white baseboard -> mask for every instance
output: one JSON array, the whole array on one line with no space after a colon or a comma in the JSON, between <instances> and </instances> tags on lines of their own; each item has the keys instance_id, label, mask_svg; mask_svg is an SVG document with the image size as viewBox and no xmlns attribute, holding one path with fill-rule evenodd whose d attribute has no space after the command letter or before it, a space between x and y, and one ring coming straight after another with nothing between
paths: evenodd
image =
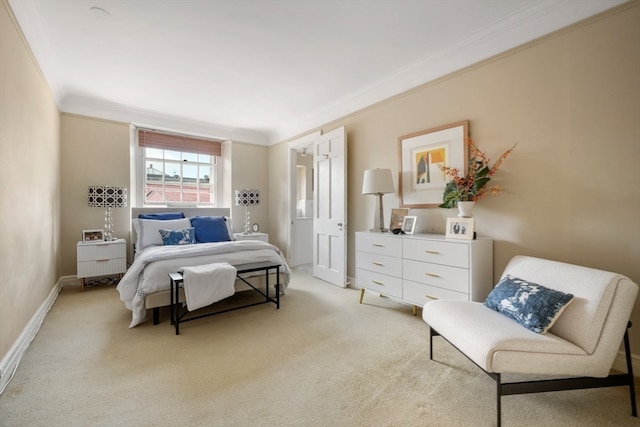
<instances>
[{"instance_id":1,"label":"white baseboard","mask_svg":"<svg viewBox=\"0 0 640 427\"><path fill-rule=\"evenodd\" d=\"M0 363L0 394L2 393L12 378L22 357L41 326L47 313L50 309L55 301L63 285L63 279L60 278L46 299L33 316L23 331L4 357Z\"/></svg>"}]
</instances>

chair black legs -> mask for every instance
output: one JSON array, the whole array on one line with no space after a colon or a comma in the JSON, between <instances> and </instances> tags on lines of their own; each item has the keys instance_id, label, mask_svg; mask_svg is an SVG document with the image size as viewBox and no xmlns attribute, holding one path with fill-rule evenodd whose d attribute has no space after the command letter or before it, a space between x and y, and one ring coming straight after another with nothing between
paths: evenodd
<instances>
[{"instance_id":1,"label":"chair black legs","mask_svg":"<svg viewBox=\"0 0 640 427\"><path fill-rule=\"evenodd\" d=\"M583 377L579 378L569 378L518 382L502 383L500 373L488 372L478 366L481 369L496 382L496 394L497 426L501 427L501 396L568 390L621 386L628 386L630 395L632 416L637 417L637 409L630 347L629 343L628 328L632 327L630 321L624 335L624 344L627 368L627 373L621 374L612 374L604 378ZM433 337L441 334L430 327L430 348L429 352L430 360L433 360Z\"/></svg>"},{"instance_id":2,"label":"chair black legs","mask_svg":"<svg viewBox=\"0 0 640 427\"><path fill-rule=\"evenodd\" d=\"M632 366L631 353L628 334L628 330L633 324L629 321L624 337L625 356L626 356L627 371L629 378L629 384L632 414L635 417L637 417L637 411L635 391L633 370Z\"/></svg>"}]
</instances>

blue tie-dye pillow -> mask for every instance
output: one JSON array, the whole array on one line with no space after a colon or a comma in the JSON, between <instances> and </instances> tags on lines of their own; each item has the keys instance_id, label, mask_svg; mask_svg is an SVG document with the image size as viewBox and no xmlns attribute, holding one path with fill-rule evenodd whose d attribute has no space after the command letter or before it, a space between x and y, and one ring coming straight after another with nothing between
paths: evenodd
<instances>
[{"instance_id":1,"label":"blue tie-dye pillow","mask_svg":"<svg viewBox=\"0 0 640 427\"><path fill-rule=\"evenodd\" d=\"M528 329L542 334L548 331L559 317L564 309L573 300L573 295L550 289L538 284L514 277L506 275L495 287L488 296L484 305L503 314L515 320Z\"/></svg>"},{"instance_id":2,"label":"blue tie-dye pillow","mask_svg":"<svg viewBox=\"0 0 640 427\"><path fill-rule=\"evenodd\" d=\"M194 227L178 230L174 230L160 229L159 231L163 241L163 245L181 245L194 244L196 243L195 236Z\"/></svg>"}]
</instances>

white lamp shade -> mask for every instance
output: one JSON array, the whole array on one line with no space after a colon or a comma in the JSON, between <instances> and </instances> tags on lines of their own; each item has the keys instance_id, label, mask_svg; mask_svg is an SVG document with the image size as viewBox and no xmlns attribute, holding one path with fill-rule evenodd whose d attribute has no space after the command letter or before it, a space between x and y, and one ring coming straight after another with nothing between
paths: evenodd
<instances>
[{"instance_id":1,"label":"white lamp shade","mask_svg":"<svg viewBox=\"0 0 640 427\"><path fill-rule=\"evenodd\" d=\"M391 170L389 169L369 169L364 171L362 194L381 194L394 193L395 191Z\"/></svg>"}]
</instances>

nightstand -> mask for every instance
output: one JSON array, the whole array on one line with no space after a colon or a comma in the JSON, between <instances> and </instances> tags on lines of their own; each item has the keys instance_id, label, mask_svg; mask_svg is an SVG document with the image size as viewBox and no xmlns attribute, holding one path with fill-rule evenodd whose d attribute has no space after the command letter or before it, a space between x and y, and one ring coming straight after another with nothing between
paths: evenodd
<instances>
[{"instance_id":1,"label":"nightstand","mask_svg":"<svg viewBox=\"0 0 640 427\"><path fill-rule=\"evenodd\" d=\"M263 241L268 243L269 239L269 238L268 234L259 232L255 232L255 233L244 235L241 233L234 233L234 236L236 240L258 240Z\"/></svg>"},{"instance_id":2,"label":"nightstand","mask_svg":"<svg viewBox=\"0 0 640 427\"><path fill-rule=\"evenodd\" d=\"M81 279L81 290L84 291L85 283L85 278L89 277L117 275L121 278L126 269L126 242L124 238L111 241L89 242L77 242L77 277Z\"/></svg>"}]
</instances>

